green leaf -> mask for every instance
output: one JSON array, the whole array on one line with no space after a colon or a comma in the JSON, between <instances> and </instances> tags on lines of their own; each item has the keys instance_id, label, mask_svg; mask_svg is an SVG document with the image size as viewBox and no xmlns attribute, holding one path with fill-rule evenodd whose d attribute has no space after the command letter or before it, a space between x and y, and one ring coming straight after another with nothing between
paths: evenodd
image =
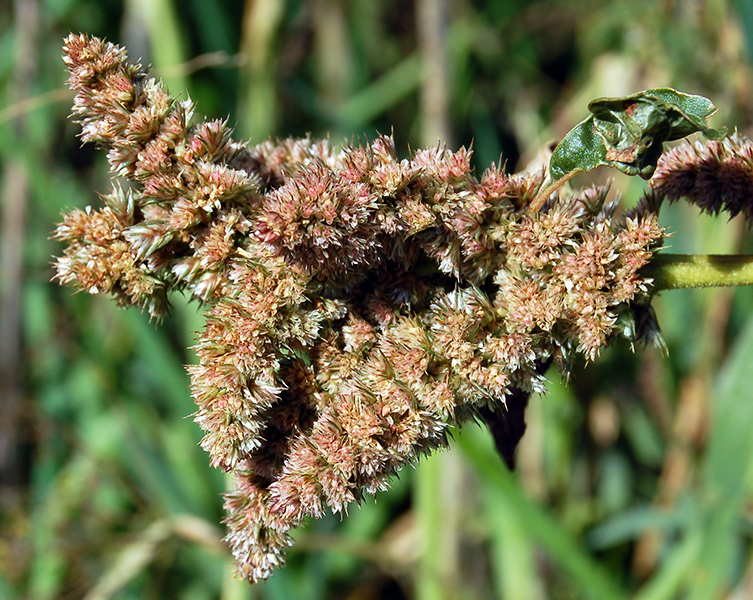
<instances>
[{"instance_id":1,"label":"green leaf","mask_svg":"<svg viewBox=\"0 0 753 600\"><path fill-rule=\"evenodd\" d=\"M639 175L646 179L650 178L654 171L665 142L676 140L699 131L710 139L717 139L726 135L726 129L713 129L708 126L708 118L717 110L707 98L687 94L668 88L647 90L621 98L603 98L592 101L589 105L590 116L570 131L555 149L550 161L550 175L552 182L565 181L578 172L587 171L600 166L612 166L630 175Z\"/></svg>"},{"instance_id":2,"label":"green leaf","mask_svg":"<svg viewBox=\"0 0 753 600\"><path fill-rule=\"evenodd\" d=\"M564 179L572 173L587 171L606 164L606 149L600 137L596 135L593 116L586 119L570 131L555 149L550 160L550 176L552 180L557 181Z\"/></svg>"}]
</instances>

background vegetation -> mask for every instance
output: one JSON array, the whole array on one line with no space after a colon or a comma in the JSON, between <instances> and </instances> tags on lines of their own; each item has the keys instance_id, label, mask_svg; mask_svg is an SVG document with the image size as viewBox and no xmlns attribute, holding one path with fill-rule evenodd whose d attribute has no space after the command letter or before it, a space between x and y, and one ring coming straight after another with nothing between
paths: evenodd
<instances>
[{"instance_id":1,"label":"background vegetation","mask_svg":"<svg viewBox=\"0 0 753 600\"><path fill-rule=\"evenodd\" d=\"M401 598L436 599L740 599L753 597L753 302L751 289L671 291L655 301L670 353L616 346L591 365L582 365L568 387L551 371L550 394L532 399L516 473L506 472L485 431L469 426L453 449L401 474L392 489L347 516L312 522L289 555L290 564L265 583L251 587L232 578L232 564L221 542L221 494L227 483L201 450L184 365L195 360L188 347L203 321L194 306L175 296L173 315L158 330L142 313L119 310L104 297L76 295L51 283L50 257L61 250L48 237L64 208L97 203L109 180L103 153L78 145L60 56L63 36L72 31L108 37L151 65L176 93L186 89L207 118L229 116L239 138L307 134L341 140L393 131L400 151L445 141L452 147L473 144L479 170L502 158L511 170L530 161L547 141L560 136L585 116L587 100L664 85L708 96L722 109L715 121L751 134L753 122L753 5L745 0L496 0L388 0L225 0L0 0L0 238L2 277L0 316L0 598L359 599ZM679 204L663 212L663 222L677 234L669 241L673 252L752 252L740 223L704 217ZM613 188L630 205L645 182L597 172L595 178L616 177ZM445 8L447 27L431 16Z\"/></svg>"}]
</instances>

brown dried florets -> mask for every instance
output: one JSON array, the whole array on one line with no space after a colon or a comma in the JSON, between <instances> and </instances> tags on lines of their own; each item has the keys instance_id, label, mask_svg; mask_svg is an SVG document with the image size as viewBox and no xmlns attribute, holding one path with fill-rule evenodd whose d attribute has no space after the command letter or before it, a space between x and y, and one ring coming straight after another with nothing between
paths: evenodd
<instances>
[{"instance_id":1,"label":"brown dried florets","mask_svg":"<svg viewBox=\"0 0 753 600\"><path fill-rule=\"evenodd\" d=\"M646 297L648 284L639 273L661 243L662 231L648 202L627 218L617 221L602 189L586 190L531 214L527 206L542 183L543 173L506 174L494 166L478 180L470 167L471 151L433 148L399 161L390 137L343 149L309 139L266 142L250 149L234 141L224 121L191 125L192 103L170 100L159 83L143 76L118 47L81 35L66 39L66 60L77 95L73 112L83 124L82 139L106 145L113 172L132 181L130 191L110 194L102 210L69 213L55 234L68 245L57 264L59 278L89 291L114 294L121 303L146 307L154 317L162 314L165 289L182 289L208 305L206 326L195 344L200 363L189 368L199 424L213 465L235 474L236 488L226 495L228 538L241 575L251 580L263 579L283 563L290 532L305 517L346 510L349 504L388 486L391 475L447 442L448 427L504 413L507 402L544 389L543 369L553 360L565 371L577 351L591 360L618 331L617 319Z\"/></svg>"}]
</instances>

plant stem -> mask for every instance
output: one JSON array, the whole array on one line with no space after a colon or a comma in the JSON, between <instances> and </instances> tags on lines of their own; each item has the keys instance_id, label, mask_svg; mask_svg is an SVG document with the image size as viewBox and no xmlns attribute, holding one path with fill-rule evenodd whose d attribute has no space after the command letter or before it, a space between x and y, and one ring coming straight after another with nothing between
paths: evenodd
<instances>
[{"instance_id":1,"label":"plant stem","mask_svg":"<svg viewBox=\"0 0 753 600\"><path fill-rule=\"evenodd\" d=\"M566 175L559 179L552 181L547 178L542 187L534 198L529 206L529 212L532 213L538 212L552 194L575 175L583 171L580 170L575 170L570 172Z\"/></svg>"},{"instance_id":2,"label":"plant stem","mask_svg":"<svg viewBox=\"0 0 753 600\"><path fill-rule=\"evenodd\" d=\"M654 280L653 289L657 291L686 288L753 285L753 255L699 255L665 254L661 253L656 255L648 265L642 269L641 274Z\"/></svg>"}]
</instances>

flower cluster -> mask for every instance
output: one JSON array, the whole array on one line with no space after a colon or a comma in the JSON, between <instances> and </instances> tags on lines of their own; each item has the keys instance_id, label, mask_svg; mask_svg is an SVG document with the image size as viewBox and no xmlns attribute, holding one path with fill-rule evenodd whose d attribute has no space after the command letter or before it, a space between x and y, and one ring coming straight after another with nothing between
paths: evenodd
<instances>
[{"instance_id":1,"label":"flower cluster","mask_svg":"<svg viewBox=\"0 0 753 600\"><path fill-rule=\"evenodd\" d=\"M157 317L165 312L164 290L180 289L206 304L206 325L195 344L200 363L190 369L197 421L206 434L202 442L213 465L235 475L235 487L226 497L228 537L240 574L252 581L267 577L283 563L291 532L305 517L346 510L350 504L387 487L393 474L446 443L449 426L505 413L507 402L544 389L543 370L552 361L565 373L578 353L592 360L616 334L626 331L624 316L645 314L650 284L640 273L662 242L663 232L649 198L634 212L618 216L605 188L592 188L549 201L540 212L528 209L545 176L538 172L509 175L494 166L477 178L470 167L470 150L426 149L400 161L390 137L341 148L308 139L268 141L252 148L234 141L224 121L191 125L192 103L173 99L112 43L74 34L64 43L71 86L77 93L73 112L83 125L82 140L106 145L112 171L129 182L105 196L102 209L70 212L55 233L68 246L57 262L58 279L93 293L110 293L122 303L141 306Z\"/></svg>"},{"instance_id":2,"label":"flower cluster","mask_svg":"<svg viewBox=\"0 0 753 600\"><path fill-rule=\"evenodd\" d=\"M651 183L654 190L672 201L683 199L696 205L713 216L724 210L732 217L743 214L749 227L753 226L753 142L735 131L732 136L719 140L693 144L686 141L663 155Z\"/></svg>"},{"instance_id":3,"label":"flower cluster","mask_svg":"<svg viewBox=\"0 0 753 600\"><path fill-rule=\"evenodd\" d=\"M257 174L235 166L246 159L245 147L233 142L225 122L215 121L189 126L195 108L189 100L177 101L170 97L159 82L142 74L140 66L129 63L122 47L81 35L67 37L65 62L70 72L69 86L76 92L73 113L82 124L81 140L105 145L112 173L138 184L124 190L119 184L104 198L105 208L100 211L71 211L56 231L56 237L70 244L58 264L58 276L63 283L74 282L86 291L112 293L122 305L134 304L147 309L154 318L166 313L166 288L184 289L202 302L222 293L223 273L238 244L236 240L248 236L251 224L249 218L261 196L261 179Z\"/></svg>"}]
</instances>

